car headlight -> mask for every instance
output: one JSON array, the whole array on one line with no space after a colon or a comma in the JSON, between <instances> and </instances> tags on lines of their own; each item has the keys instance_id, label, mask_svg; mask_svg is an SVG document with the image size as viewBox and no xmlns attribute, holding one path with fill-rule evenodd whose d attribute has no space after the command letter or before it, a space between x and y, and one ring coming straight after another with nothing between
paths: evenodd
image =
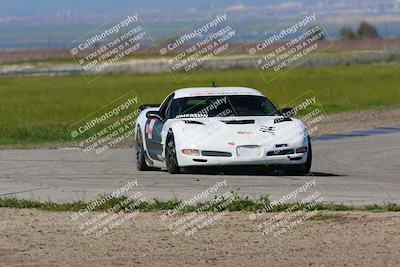
<instances>
[{"instance_id":1,"label":"car headlight","mask_svg":"<svg viewBox=\"0 0 400 267\"><path fill-rule=\"evenodd\" d=\"M299 147L301 148L296 148L295 153L303 153L307 152L307 147Z\"/></svg>"},{"instance_id":2,"label":"car headlight","mask_svg":"<svg viewBox=\"0 0 400 267\"><path fill-rule=\"evenodd\" d=\"M199 156L200 156L200 151L195 149L182 149L182 153L186 155Z\"/></svg>"}]
</instances>

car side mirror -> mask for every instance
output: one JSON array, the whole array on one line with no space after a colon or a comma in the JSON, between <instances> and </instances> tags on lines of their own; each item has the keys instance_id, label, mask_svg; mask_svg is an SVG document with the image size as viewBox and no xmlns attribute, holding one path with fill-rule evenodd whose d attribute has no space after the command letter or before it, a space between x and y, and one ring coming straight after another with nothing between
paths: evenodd
<instances>
[{"instance_id":1,"label":"car side mirror","mask_svg":"<svg viewBox=\"0 0 400 267\"><path fill-rule=\"evenodd\" d=\"M146 114L146 116L147 118L158 119L162 121L164 121L164 119L163 119L158 111L148 111Z\"/></svg>"},{"instance_id":2,"label":"car side mirror","mask_svg":"<svg viewBox=\"0 0 400 267\"><path fill-rule=\"evenodd\" d=\"M293 108L283 108L281 111L282 115L285 117L291 117L295 115L295 112Z\"/></svg>"}]
</instances>

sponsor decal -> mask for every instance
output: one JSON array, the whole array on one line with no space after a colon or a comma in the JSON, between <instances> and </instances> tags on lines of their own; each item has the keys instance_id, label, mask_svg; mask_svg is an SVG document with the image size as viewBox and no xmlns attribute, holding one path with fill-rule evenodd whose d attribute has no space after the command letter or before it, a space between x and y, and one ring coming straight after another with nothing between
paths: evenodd
<instances>
[{"instance_id":1,"label":"sponsor decal","mask_svg":"<svg viewBox=\"0 0 400 267\"><path fill-rule=\"evenodd\" d=\"M238 131L237 134L253 134L253 132L249 131Z\"/></svg>"}]
</instances>

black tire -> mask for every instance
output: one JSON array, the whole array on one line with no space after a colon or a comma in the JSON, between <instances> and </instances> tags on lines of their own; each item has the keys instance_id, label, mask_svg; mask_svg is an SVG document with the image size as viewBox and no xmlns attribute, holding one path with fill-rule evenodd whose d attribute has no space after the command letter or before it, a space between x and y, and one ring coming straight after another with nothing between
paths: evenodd
<instances>
[{"instance_id":1,"label":"black tire","mask_svg":"<svg viewBox=\"0 0 400 267\"><path fill-rule=\"evenodd\" d=\"M166 139L165 151L165 155L166 167L169 173L172 174L176 174L180 173L180 168L178 164L175 145L174 136L171 130Z\"/></svg>"},{"instance_id":2,"label":"black tire","mask_svg":"<svg viewBox=\"0 0 400 267\"><path fill-rule=\"evenodd\" d=\"M312 148L310 138L308 135L308 148L307 159L305 163L300 165L295 165L288 167L287 166L284 170L285 174L287 174L293 176L304 176L309 174L310 172L311 167L312 163Z\"/></svg>"},{"instance_id":3,"label":"black tire","mask_svg":"<svg viewBox=\"0 0 400 267\"><path fill-rule=\"evenodd\" d=\"M136 166L139 171L146 171L153 170L153 168L149 167L146 162L145 156L145 152L144 150L142 134L140 128L138 128L137 131L137 135L135 144L136 152Z\"/></svg>"}]
</instances>

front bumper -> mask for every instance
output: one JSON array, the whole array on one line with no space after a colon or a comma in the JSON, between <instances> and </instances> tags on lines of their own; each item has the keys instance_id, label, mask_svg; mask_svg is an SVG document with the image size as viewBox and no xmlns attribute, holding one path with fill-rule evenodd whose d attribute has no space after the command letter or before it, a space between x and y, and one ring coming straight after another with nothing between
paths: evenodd
<instances>
[{"instance_id":1,"label":"front bumper","mask_svg":"<svg viewBox=\"0 0 400 267\"><path fill-rule=\"evenodd\" d=\"M297 153L294 151L292 153L288 154L279 155L279 153L267 153L272 151L266 148L260 148L260 152L256 155L245 155L238 153L237 149L233 149L230 151L220 151L226 153L226 155L220 156L216 153L212 156L205 156L211 153L200 153L200 155L184 155L181 151L177 151L178 161L179 166L183 167L194 166L209 166L232 165L293 165L304 164L307 159L307 153L309 152ZM231 156L227 155L231 153ZM294 148L290 150L296 149Z\"/></svg>"},{"instance_id":2,"label":"front bumper","mask_svg":"<svg viewBox=\"0 0 400 267\"><path fill-rule=\"evenodd\" d=\"M183 167L190 166L235 165L296 165L303 164L307 161L308 141L306 129L301 122L285 122L277 124L273 124L274 132L263 132L258 129L259 125L248 125L226 126L222 125L220 130L201 132L201 128L191 128L190 133L186 127L183 135L178 131L175 139L177 156L179 166ZM200 152L195 155L183 154L181 150L196 150ZM295 149L305 147L307 151L297 151ZM213 155L209 153L204 154L203 151L218 152ZM285 150L291 150L291 153L279 153ZM224 155L225 152L230 155Z\"/></svg>"}]
</instances>

